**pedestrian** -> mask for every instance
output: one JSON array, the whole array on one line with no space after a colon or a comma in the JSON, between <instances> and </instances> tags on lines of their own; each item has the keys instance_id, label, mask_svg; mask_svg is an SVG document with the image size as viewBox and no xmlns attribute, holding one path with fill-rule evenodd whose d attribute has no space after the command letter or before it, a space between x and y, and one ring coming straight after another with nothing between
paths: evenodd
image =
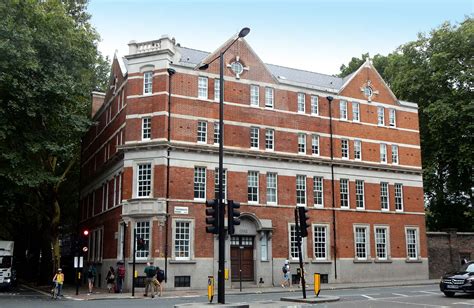
<instances>
[{"instance_id":1,"label":"pedestrian","mask_svg":"<svg viewBox=\"0 0 474 308\"><path fill-rule=\"evenodd\" d=\"M53 280L54 284L55 282L55 286L57 289L57 297L63 296L61 294L61 293L64 281L64 275L61 268L58 268L57 273L54 275Z\"/></svg>"},{"instance_id":2,"label":"pedestrian","mask_svg":"<svg viewBox=\"0 0 474 308\"><path fill-rule=\"evenodd\" d=\"M284 288L285 288L285 286L291 287L290 276L290 268L289 261L287 260L285 260L285 262L282 268L283 278L282 282L281 283L281 287Z\"/></svg>"},{"instance_id":3,"label":"pedestrian","mask_svg":"<svg viewBox=\"0 0 474 308\"><path fill-rule=\"evenodd\" d=\"M462 257L461 264L462 265L463 265L469 262L468 261L465 257L463 259Z\"/></svg>"},{"instance_id":4,"label":"pedestrian","mask_svg":"<svg viewBox=\"0 0 474 308\"><path fill-rule=\"evenodd\" d=\"M165 282L164 283L165 277L165 275L164 270L163 270L158 267L157 266L156 274L158 283L159 283L157 287L159 288L159 295L157 296L162 296L163 287Z\"/></svg>"},{"instance_id":5,"label":"pedestrian","mask_svg":"<svg viewBox=\"0 0 474 308\"><path fill-rule=\"evenodd\" d=\"M89 263L88 270L87 270L88 288L89 290L88 295L92 294L95 280L97 274L96 269L93 263Z\"/></svg>"},{"instance_id":6,"label":"pedestrian","mask_svg":"<svg viewBox=\"0 0 474 308\"><path fill-rule=\"evenodd\" d=\"M123 261L119 261L117 264L117 280L116 291L120 293L124 292L123 291L123 283L125 276L125 267Z\"/></svg>"},{"instance_id":7,"label":"pedestrian","mask_svg":"<svg viewBox=\"0 0 474 308\"><path fill-rule=\"evenodd\" d=\"M144 272L146 274L145 287L145 292L144 297L148 296L148 291L150 288L151 296L153 299L154 297L154 289L155 289L153 281L155 278L156 273L156 269L153 265L152 266L153 262L147 262L147 266L145 267Z\"/></svg>"},{"instance_id":8,"label":"pedestrian","mask_svg":"<svg viewBox=\"0 0 474 308\"><path fill-rule=\"evenodd\" d=\"M106 277L106 281L109 294L111 291L115 289L115 271L113 267L111 265L110 267Z\"/></svg>"}]
</instances>

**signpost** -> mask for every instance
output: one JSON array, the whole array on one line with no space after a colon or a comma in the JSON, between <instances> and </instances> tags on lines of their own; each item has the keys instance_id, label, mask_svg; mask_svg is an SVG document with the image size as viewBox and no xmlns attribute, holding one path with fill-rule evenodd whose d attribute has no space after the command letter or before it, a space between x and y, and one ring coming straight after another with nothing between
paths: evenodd
<instances>
[{"instance_id":1,"label":"signpost","mask_svg":"<svg viewBox=\"0 0 474 308\"><path fill-rule=\"evenodd\" d=\"M83 267L83 256L77 257L79 256L75 256L74 259L75 276L76 282L76 295L78 295L79 291L79 287L81 275L81 270Z\"/></svg>"},{"instance_id":2,"label":"signpost","mask_svg":"<svg viewBox=\"0 0 474 308\"><path fill-rule=\"evenodd\" d=\"M208 276L208 299L210 303L212 303L214 295L214 277L212 276Z\"/></svg>"}]
</instances>

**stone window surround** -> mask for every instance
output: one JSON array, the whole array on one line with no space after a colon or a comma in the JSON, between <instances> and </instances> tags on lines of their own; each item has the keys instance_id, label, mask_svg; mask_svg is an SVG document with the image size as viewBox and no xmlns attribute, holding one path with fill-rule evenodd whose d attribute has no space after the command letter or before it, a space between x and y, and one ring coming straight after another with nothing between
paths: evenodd
<instances>
[{"instance_id":1,"label":"stone window surround","mask_svg":"<svg viewBox=\"0 0 474 308\"><path fill-rule=\"evenodd\" d=\"M172 237L171 260L175 261L174 263L181 261L191 261L195 259L194 245L195 241L195 220L192 218L172 218ZM176 230L176 222L189 222L190 224L189 228L190 232L189 245L190 245L189 250L189 258L177 258L175 255L175 250Z\"/></svg>"}]
</instances>

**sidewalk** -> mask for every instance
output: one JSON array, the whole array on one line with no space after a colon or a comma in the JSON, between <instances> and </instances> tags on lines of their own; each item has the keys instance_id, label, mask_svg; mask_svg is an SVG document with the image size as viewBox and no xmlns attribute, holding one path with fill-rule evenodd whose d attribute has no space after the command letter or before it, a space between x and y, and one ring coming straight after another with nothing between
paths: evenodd
<instances>
[{"instance_id":1,"label":"sidewalk","mask_svg":"<svg viewBox=\"0 0 474 308\"><path fill-rule=\"evenodd\" d=\"M123 299L147 299L143 296L144 288L136 288L134 298L130 292L126 293L108 293L107 289L94 288L94 292L88 296L87 291L87 287L80 288L79 295L75 294L76 290L74 285L65 285L62 293L66 299L77 300L100 300ZM427 285L433 284L434 285L439 283L439 279L433 279L429 280L423 280L380 282L348 283L330 283L321 285L321 290L355 289L359 288L376 287L404 286ZM240 294L244 295L249 294L271 293L298 292L302 290L296 286L289 288L274 287L250 288L243 288L241 293L239 288L226 289L226 294ZM186 297L198 297L207 295L207 290L166 290L166 286L163 292L163 297L169 298ZM50 290L50 286L32 286L23 284L24 287L36 290L44 294L49 295ZM308 285L306 289L312 291L312 285Z\"/></svg>"}]
</instances>

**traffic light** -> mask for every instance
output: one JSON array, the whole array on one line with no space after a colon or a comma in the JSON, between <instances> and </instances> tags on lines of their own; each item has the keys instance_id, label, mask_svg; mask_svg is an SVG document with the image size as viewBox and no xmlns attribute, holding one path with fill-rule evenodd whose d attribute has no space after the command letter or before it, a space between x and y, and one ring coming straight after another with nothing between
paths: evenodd
<instances>
[{"instance_id":1,"label":"traffic light","mask_svg":"<svg viewBox=\"0 0 474 308\"><path fill-rule=\"evenodd\" d=\"M85 229L80 233L79 246L80 252L85 253L87 253L88 249L89 241L89 230Z\"/></svg>"},{"instance_id":2,"label":"traffic light","mask_svg":"<svg viewBox=\"0 0 474 308\"><path fill-rule=\"evenodd\" d=\"M308 209L305 207L298 207L298 211L299 223L301 237L307 237L308 235L308 231L307 229L309 225L308 224L309 217L307 215Z\"/></svg>"},{"instance_id":3,"label":"traffic light","mask_svg":"<svg viewBox=\"0 0 474 308\"><path fill-rule=\"evenodd\" d=\"M206 203L206 224L207 224L206 228L206 232L209 233L218 234L219 232L218 208L219 204L217 199L213 199L215 200L207 200Z\"/></svg>"},{"instance_id":4,"label":"traffic light","mask_svg":"<svg viewBox=\"0 0 474 308\"><path fill-rule=\"evenodd\" d=\"M241 214L239 210L236 210L240 208L240 203L236 202L232 200L228 200L228 234L232 236L235 232L235 230L234 226L236 225L240 225L240 216Z\"/></svg>"}]
</instances>

